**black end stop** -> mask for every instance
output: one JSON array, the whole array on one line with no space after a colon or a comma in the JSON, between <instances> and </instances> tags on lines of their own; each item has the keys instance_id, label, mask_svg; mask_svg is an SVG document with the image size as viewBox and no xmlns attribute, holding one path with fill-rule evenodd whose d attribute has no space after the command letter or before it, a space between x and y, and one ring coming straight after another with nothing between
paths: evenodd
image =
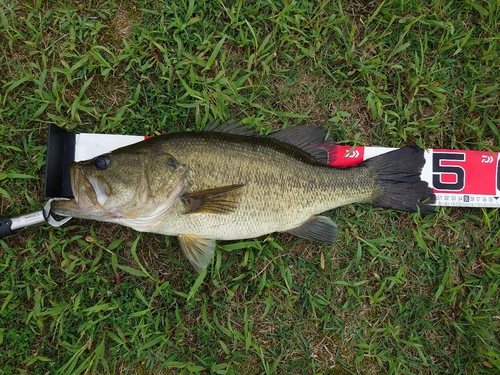
<instances>
[{"instance_id":1,"label":"black end stop","mask_svg":"<svg viewBox=\"0 0 500 375\"><path fill-rule=\"evenodd\" d=\"M50 123L48 132L48 136L44 191L44 195L48 197L61 197L70 198L73 196L71 187L71 183L69 169L75 158L75 150L76 134L69 132Z\"/></svg>"}]
</instances>

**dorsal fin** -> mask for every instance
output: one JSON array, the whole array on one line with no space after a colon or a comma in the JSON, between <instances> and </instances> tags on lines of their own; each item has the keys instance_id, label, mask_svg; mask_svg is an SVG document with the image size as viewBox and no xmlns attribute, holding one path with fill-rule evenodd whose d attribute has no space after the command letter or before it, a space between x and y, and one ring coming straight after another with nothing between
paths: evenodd
<instances>
[{"instance_id":1,"label":"dorsal fin","mask_svg":"<svg viewBox=\"0 0 500 375\"><path fill-rule=\"evenodd\" d=\"M231 119L221 124L214 122L209 122L205 127L204 131L213 132L234 134L238 135L249 136L256 136L260 135L246 125L240 122L233 119Z\"/></svg>"},{"instance_id":2,"label":"dorsal fin","mask_svg":"<svg viewBox=\"0 0 500 375\"><path fill-rule=\"evenodd\" d=\"M269 134L268 136L275 139L295 146L301 149L310 155L315 161L326 164L330 163L336 159L336 147L324 128L320 127L303 125L286 128Z\"/></svg>"},{"instance_id":3,"label":"dorsal fin","mask_svg":"<svg viewBox=\"0 0 500 375\"><path fill-rule=\"evenodd\" d=\"M301 126L295 126L273 132L268 135L268 137L284 143L292 145L299 148L308 154L314 161L325 164L333 162L336 158L336 147L324 128L320 127L303 125ZM220 124L210 121L206 126L204 131L233 134L237 135L259 137L263 137L247 126L238 121L232 119Z\"/></svg>"}]
</instances>

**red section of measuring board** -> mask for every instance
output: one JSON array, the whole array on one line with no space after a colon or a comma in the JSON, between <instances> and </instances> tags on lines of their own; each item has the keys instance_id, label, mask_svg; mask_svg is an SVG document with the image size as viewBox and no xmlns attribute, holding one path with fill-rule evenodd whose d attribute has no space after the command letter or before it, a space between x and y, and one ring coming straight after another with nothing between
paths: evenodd
<instances>
[{"instance_id":1,"label":"red section of measuring board","mask_svg":"<svg viewBox=\"0 0 500 375\"><path fill-rule=\"evenodd\" d=\"M347 167L355 165L360 163L364 161L365 153L365 146L346 146L338 145L335 151L336 151L335 157L331 158L330 162L329 164L335 167Z\"/></svg>"},{"instance_id":2,"label":"red section of measuring board","mask_svg":"<svg viewBox=\"0 0 500 375\"><path fill-rule=\"evenodd\" d=\"M436 192L468 194L491 195L496 195L498 188L497 184L498 170L498 153L476 151L452 150L442 150L434 149L432 161L432 186Z\"/></svg>"},{"instance_id":3,"label":"red section of measuring board","mask_svg":"<svg viewBox=\"0 0 500 375\"><path fill-rule=\"evenodd\" d=\"M432 153L432 175L429 183L433 187L436 194L436 205L443 206L495 207L500 207L500 154L491 152L455 150L439 150L435 149Z\"/></svg>"}]
</instances>

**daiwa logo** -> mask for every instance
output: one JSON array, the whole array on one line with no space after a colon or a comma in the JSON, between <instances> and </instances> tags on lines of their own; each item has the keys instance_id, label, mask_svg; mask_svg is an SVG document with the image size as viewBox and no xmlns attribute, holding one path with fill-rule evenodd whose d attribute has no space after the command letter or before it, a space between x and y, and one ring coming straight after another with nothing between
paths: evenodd
<instances>
[{"instance_id":1,"label":"daiwa logo","mask_svg":"<svg viewBox=\"0 0 500 375\"><path fill-rule=\"evenodd\" d=\"M482 158L481 163L491 164L494 160L494 157L490 155L482 155Z\"/></svg>"},{"instance_id":2,"label":"daiwa logo","mask_svg":"<svg viewBox=\"0 0 500 375\"><path fill-rule=\"evenodd\" d=\"M345 155L346 158L358 158L360 156L360 152L356 149L351 152L348 151Z\"/></svg>"}]
</instances>

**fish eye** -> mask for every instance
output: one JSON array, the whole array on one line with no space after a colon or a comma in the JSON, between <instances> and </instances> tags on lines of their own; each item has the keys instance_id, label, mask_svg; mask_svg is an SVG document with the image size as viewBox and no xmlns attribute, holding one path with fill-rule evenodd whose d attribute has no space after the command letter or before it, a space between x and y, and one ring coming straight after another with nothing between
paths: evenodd
<instances>
[{"instance_id":1,"label":"fish eye","mask_svg":"<svg viewBox=\"0 0 500 375\"><path fill-rule=\"evenodd\" d=\"M96 158L94 162L95 167L100 170L104 170L107 169L111 162L111 161L108 156L101 155Z\"/></svg>"}]
</instances>

